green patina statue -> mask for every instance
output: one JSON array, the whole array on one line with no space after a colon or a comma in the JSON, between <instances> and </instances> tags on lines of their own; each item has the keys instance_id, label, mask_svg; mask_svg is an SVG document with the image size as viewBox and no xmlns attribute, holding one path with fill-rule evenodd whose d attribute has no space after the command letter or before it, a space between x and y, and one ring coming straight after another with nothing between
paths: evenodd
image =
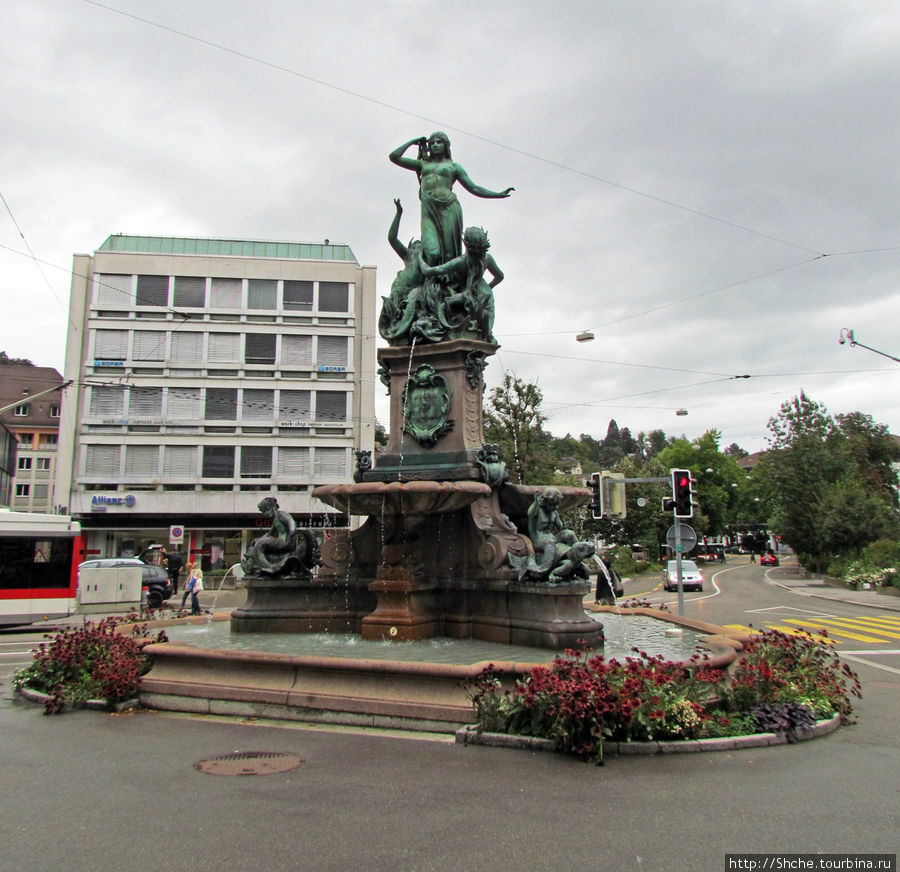
<instances>
[{"instance_id":1,"label":"green patina statue","mask_svg":"<svg viewBox=\"0 0 900 872\"><path fill-rule=\"evenodd\" d=\"M483 198L506 198L513 191L512 187L496 192L475 184L461 165L452 160L449 139L444 132L435 132L429 138L422 137L411 140L392 151L388 158L398 166L415 171L420 182L421 220L421 238L426 262L432 266L442 264L461 254L460 242L463 228L462 210L452 188L456 180L470 193ZM405 152L413 145L418 146L417 158L406 157Z\"/></svg>"},{"instance_id":2,"label":"green patina statue","mask_svg":"<svg viewBox=\"0 0 900 872\"><path fill-rule=\"evenodd\" d=\"M260 500L258 507L263 516L271 520L271 527L266 534L254 540L247 548L241 562L241 566L247 575L258 577L264 576L273 578L290 577L309 577L320 560L317 539L307 530L297 529L294 520L290 514L280 508L276 499L270 496Z\"/></svg>"},{"instance_id":3,"label":"green patina statue","mask_svg":"<svg viewBox=\"0 0 900 872\"><path fill-rule=\"evenodd\" d=\"M507 198L513 188L495 192L475 184L462 167L451 158L449 139L439 131L430 137L411 140L390 154L390 160L399 166L416 171L420 183L421 219L421 239L404 244L399 241L399 224L403 209L395 198L395 214L388 233L389 243L405 264L392 284L390 296L385 298L379 321L379 332L392 345L409 345L414 341L433 342L464 338L495 342L492 332L494 316L493 288L503 279L503 274L488 251L490 244L483 229L471 227L462 233L462 209L452 189L457 180L468 191L482 198ZM405 153L413 144L418 146L418 158L405 157ZM485 270L491 274L490 284L484 280Z\"/></svg>"},{"instance_id":4,"label":"green patina statue","mask_svg":"<svg viewBox=\"0 0 900 872\"><path fill-rule=\"evenodd\" d=\"M520 581L526 580L557 583L578 579L589 579L589 573L582 561L593 555L595 550L592 543L577 540L573 531L564 527L558 511L562 498L561 492L556 487L549 487L536 493L528 512L529 533L534 549L534 555L519 556L509 553L508 558Z\"/></svg>"}]
</instances>

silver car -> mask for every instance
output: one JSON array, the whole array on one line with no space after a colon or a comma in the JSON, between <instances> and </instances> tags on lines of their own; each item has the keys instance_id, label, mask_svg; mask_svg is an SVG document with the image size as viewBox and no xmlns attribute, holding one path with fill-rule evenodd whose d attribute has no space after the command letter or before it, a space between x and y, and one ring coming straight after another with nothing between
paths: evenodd
<instances>
[{"instance_id":1,"label":"silver car","mask_svg":"<svg viewBox=\"0 0 900 872\"><path fill-rule=\"evenodd\" d=\"M682 590L693 589L699 591L703 591L703 576L695 562L690 560L682 560ZM674 559L668 561L667 567L663 572L663 586L666 591L677 591L677 563Z\"/></svg>"}]
</instances>

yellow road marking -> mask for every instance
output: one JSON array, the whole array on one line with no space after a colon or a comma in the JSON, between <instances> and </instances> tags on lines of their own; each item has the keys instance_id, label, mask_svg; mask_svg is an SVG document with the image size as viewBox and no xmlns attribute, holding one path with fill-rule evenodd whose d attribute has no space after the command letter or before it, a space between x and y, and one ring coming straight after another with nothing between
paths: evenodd
<instances>
[{"instance_id":1,"label":"yellow road marking","mask_svg":"<svg viewBox=\"0 0 900 872\"><path fill-rule=\"evenodd\" d=\"M738 630L746 632L752 634L759 634L763 632L761 630L743 625L737 624L727 624L722 627L731 630Z\"/></svg>"},{"instance_id":2,"label":"yellow road marking","mask_svg":"<svg viewBox=\"0 0 900 872\"><path fill-rule=\"evenodd\" d=\"M838 644L842 644L842 642L831 637L831 635L823 636L817 634L809 631L793 627L768 623L767 625L769 629L777 630L786 634L804 637L809 637L821 643L834 645Z\"/></svg>"},{"instance_id":3,"label":"yellow road marking","mask_svg":"<svg viewBox=\"0 0 900 872\"><path fill-rule=\"evenodd\" d=\"M829 636L835 635L865 642L883 642L883 639L872 636L867 636L862 634L850 632L846 629L838 622L825 619L807 620L788 619L786 623L792 623L797 625L826 631Z\"/></svg>"},{"instance_id":4,"label":"yellow road marking","mask_svg":"<svg viewBox=\"0 0 900 872\"><path fill-rule=\"evenodd\" d=\"M852 619L849 618L831 621L829 622L837 625L847 627L851 629L858 629L864 632L886 637L892 639L900 639L900 633L896 632L891 632L878 626L872 626L869 622L864 619Z\"/></svg>"}]
</instances>

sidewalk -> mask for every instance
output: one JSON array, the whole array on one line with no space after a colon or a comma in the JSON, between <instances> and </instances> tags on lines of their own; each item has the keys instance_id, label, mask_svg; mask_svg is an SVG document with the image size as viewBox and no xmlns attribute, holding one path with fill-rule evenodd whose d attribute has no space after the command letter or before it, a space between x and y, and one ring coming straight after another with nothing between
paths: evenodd
<instances>
[{"instance_id":1,"label":"sidewalk","mask_svg":"<svg viewBox=\"0 0 900 872\"><path fill-rule=\"evenodd\" d=\"M802 595L896 612L900 612L900 597L878 593L874 590L852 590L827 584L821 576L810 575L808 578L800 574L796 565L789 565L772 568L767 574L768 578L775 584L784 589Z\"/></svg>"}]
</instances>

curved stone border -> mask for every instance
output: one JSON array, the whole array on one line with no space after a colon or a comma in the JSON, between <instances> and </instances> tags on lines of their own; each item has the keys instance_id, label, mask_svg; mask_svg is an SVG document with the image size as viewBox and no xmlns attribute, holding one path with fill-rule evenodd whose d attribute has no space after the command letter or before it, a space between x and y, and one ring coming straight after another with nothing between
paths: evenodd
<instances>
[{"instance_id":1,"label":"curved stone border","mask_svg":"<svg viewBox=\"0 0 900 872\"><path fill-rule=\"evenodd\" d=\"M753 735L680 741L675 740L630 742L618 742L608 741L603 743L603 756L620 755L642 756L647 755L696 753L747 749L788 744L788 738L782 733L762 733ZM536 751L555 751L552 740L518 735L479 732L475 725L469 725L455 732L455 742L466 745L482 745ZM830 719L817 721L814 727L795 735L794 741L805 741L827 735L837 730L841 724L841 716L837 714Z\"/></svg>"},{"instance_id":2,"label":"curved stone border","mask_svg":"<svg viewBox=\"0 0 900 872\"><path fill-rule=\"evenodd\" d=\"M93 710L112 711L116 712L139 707L139 701L136 697L111 704L106 699L90 699L75 707ZM31 702L43 705L51 698L50 694L26 687L20 687L17 691L18 695Z\"/></svg>"}]
</instances>

